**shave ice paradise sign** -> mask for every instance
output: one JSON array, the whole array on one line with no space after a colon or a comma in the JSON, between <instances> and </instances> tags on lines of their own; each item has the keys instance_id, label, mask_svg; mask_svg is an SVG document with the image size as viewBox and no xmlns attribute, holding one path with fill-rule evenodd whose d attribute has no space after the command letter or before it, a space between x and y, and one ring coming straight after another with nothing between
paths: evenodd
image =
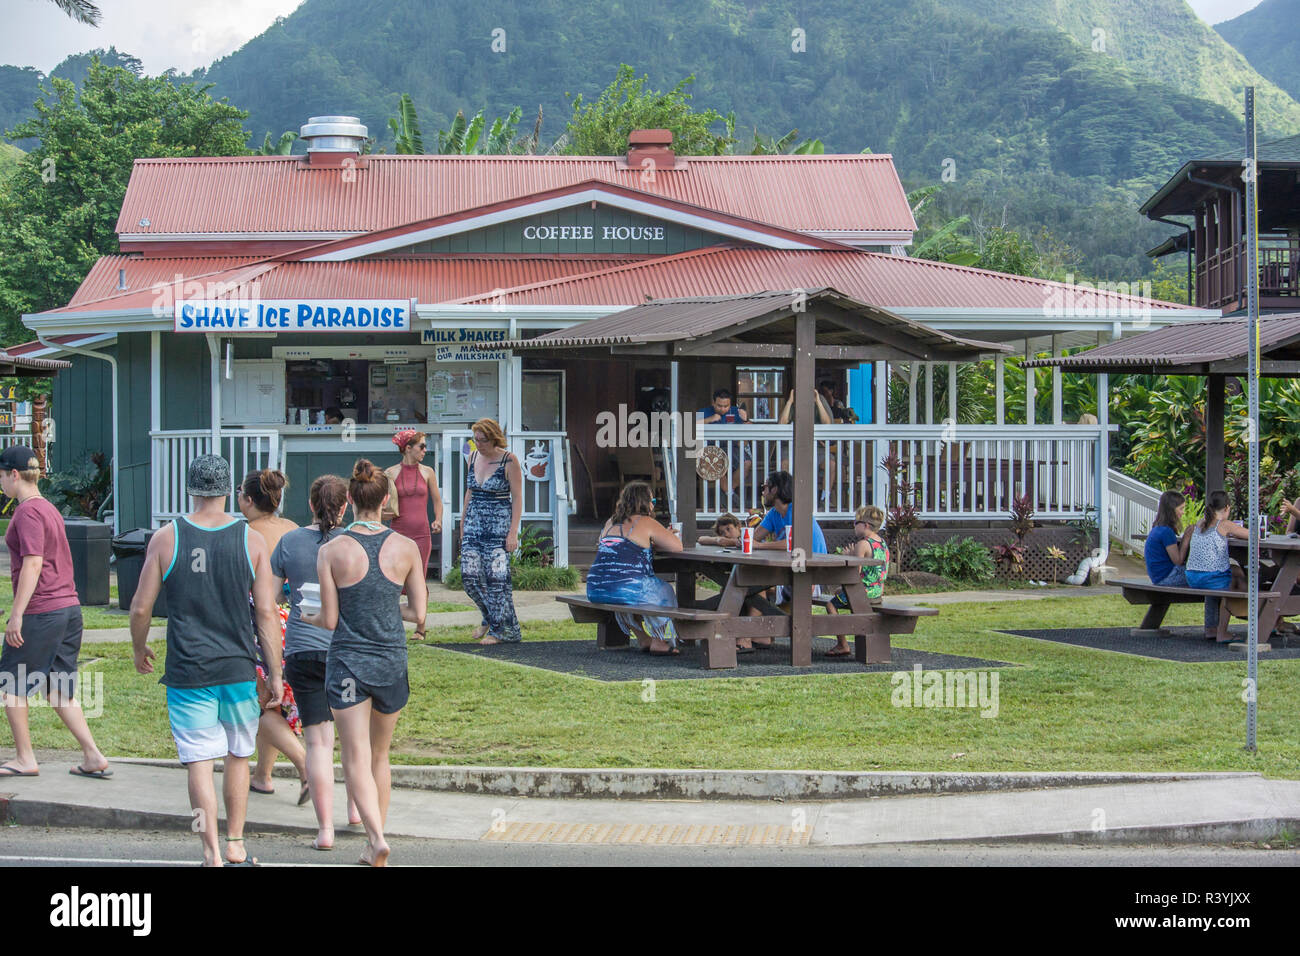
<instances>
[{"instance_id":1,"label":"shave ice paradise sign","mask_svg":"<svg viewBox=\"0 0 1300 956\"><path fill-rule=\"evenodd\" d=\"M412 326L413 299L269 299L265 300L187 300L175 302L174 331L211 333L218 332L411 332Z\"/></svg>"}]
</instances>

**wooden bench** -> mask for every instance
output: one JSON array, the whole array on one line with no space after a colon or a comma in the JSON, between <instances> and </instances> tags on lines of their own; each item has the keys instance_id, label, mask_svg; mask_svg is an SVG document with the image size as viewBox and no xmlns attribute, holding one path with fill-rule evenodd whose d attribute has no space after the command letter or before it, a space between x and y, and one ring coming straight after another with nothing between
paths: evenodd
<instances>
[{"instance_id":1,"label":"wooden bench","mask_svg":"<svg viewBox=\"0 0 1300 956\"><path fill-rule=\"evenodd\" d=\"M1231 640L1228 629L1231 616L1247 618L1249 593L1242 591L1160 586L1140 578L1109 580L1107 584L1122 588L1123 597L1131 604L1149 606L1140 626L1132 630L1132 636L1143 636L1143 632L1160 633L1162 623L1170 606L1176 603L1201 603L1207 598L1220 598L1220 610L1216 641L1222 643ZM1260 591L1259 601L1280 598L1282 594L1272 591Z\"/></svg>"},{"instance_id":2,"label":"wooden bench","mask_svg":"<svg viewBox=\"0 0 1300 956\"><path fill-rule=\"evenodd\" d=\"M573 621L580 623L595 623L597 627L597 647L603 649L629 646L629 638L616 621L615 614L621 613L645 616L666 617L672 619L680 638L697 642L701 646L702 666L711 669L736 667L736 649L734 636L719 633L713 622L729 619L730 615L720 611L697 608L668 608L656 606L622 605L598 603L576 595L558 595L555 600L568 605Z\"/></svg>"},{"instance_id":3,"label":"wooden bench","mask_svg":"<svg viewBox=\"0 0 1300 956\"><path fill-rule=\"evenodd\" d=\"M938 616L938 608L918 607L880 602L872 604L872 611L881 616L882 633L875 635L854 634L854 659L861 663L888 663L891 651L890 640L894 634L909 634L914 632L918 618L924 616ZM823 594L812 599L813 604L827 609L829 617L834 595ZM831 621L823 625L829 632ZM824 627L819 623L819 632ZM844 610L836 608L836 612Z\"/></svg>"}]
</instances>

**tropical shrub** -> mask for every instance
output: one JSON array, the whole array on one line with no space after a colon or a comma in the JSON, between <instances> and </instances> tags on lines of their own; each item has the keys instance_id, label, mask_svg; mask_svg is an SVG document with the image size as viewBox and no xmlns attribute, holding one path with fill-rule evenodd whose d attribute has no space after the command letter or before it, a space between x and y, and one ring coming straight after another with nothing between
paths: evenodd
<instances>
[{"instance_id":1,"label":"tropical shrub","mask_svg":"<svg viewBox=\"0 0 1300 956\"><path fill-rule=\"evenodd\" d=\"M916 553L916 563L921 570L956 581L976 583L986 583L992 580L995 574L995 566L988 547L972 538L953 536L941 544L936 543L920 546Z\"/></svg>"}]
</instances>

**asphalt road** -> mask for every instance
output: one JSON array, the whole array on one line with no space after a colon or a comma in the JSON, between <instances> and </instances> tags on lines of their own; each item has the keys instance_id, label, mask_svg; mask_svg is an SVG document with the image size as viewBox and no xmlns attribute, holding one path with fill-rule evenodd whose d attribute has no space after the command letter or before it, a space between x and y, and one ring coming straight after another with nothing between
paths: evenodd
<instances>
[{"instance_id":1,"label":"asphalt road","mask_svg":"<svg viewBox=\"0 0 1300 956\"><path fill-rule=\"evenodd\" d=\"M391 865L398 866L939 866L1275 867L1300 867L1300 850L1190 845L1129 846L917 844L863 847L733 848L510 845L472 841L439 841L395 837ZM0 866L147 866L196 865L200 855L198 839L188 832L81 829L50 829L13 826L0 829ZM249 851L263 863L292 866L352 866L365 839L360 834L340 833L333 852L311 850L309 836L249 833Z\"/></svg>"}]
</instances>

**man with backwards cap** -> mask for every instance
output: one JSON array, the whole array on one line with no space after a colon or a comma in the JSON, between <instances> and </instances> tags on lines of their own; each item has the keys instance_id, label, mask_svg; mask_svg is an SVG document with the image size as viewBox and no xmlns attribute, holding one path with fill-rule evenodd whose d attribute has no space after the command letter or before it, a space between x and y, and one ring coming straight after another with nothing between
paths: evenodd
<instances>
[{"instance_id":1,"label":"man with backwards cap","mask_svg":"<svg viewBox=\"0 0 1300 956\"><path fill-rule=\"evenodd\" d=\"M37 490L41 467L31 447L14 445L0 453L0 489L17 503L4 538L10 552L13 603L0 652L0 691L15 744L16 758L0 766L0 777L39 776L39 769L30 736L27 710L29 697L43 689L51 706L76 739L83 752L81 763L70 771L74 775L102 779L111 776L107 760L95 744L76 694L77 664L83 629L81 610L74 583L72 560L61 513Z\"/></svg>"},{"instance_id":2,"label":"man with backwards cap","mask_svg":"<svg viewBox=\"0 0 1300 956\"><path fill-rule=\"evenodd\" d=\"M224 508L232 487L229 465L221 456L201 455L189 463L186 490L193 500L192 513L163 527L151 538L129 617L137 672L153 673L153 654L146 643L153 606L160 589L165 593L168 611L165 670L160 682L166 685L169 721L181 763L186 766L195 829L202 839L205 865L253 865L242 844L249 787L248 757L254 752L261 709L257 694L253 627L247 610L248 594L252 592L270 696L265 707L278 707L283 693L280 626L276 606L277 579L272 575L266 541L241 518L232 518ZM224 759L223 789L227 821L227 845L223 860L218 844L214 762Z\"/></svg>"}]
</instances>

